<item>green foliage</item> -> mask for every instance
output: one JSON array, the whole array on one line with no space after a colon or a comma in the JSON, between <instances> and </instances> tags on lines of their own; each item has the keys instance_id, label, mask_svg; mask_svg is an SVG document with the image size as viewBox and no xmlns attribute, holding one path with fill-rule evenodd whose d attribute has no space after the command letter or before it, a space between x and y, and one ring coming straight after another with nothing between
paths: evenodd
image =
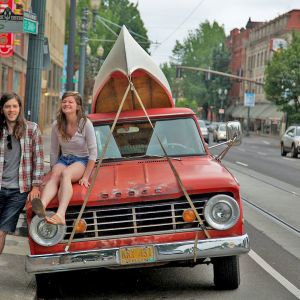
<instances>
[{"instance_id":1,"label":"green foliage","mask_svg":"<svg viewBox=\"0 0 300 300\"><path fill-rule=\"evenodd\" d=\"M101 45L104 50L103 60L110 51L120 31L122 25L125 25L137 42L147 51L150 49L150 42L147 35L147 31L141 18L138 8L138 4L134 4L127 0L102 0L101 5L96 14L108 20L112 23L104 22L106 26L100 21L99 17L97 17L96 25L94 27L92 9L89 0L82 0L77 1L76 12L76 23L77 31L75 43L75 57L77 61L79 60L80 44L80 27L83 8L88 8L89 12L88 20L89 24L88 37L89 41L88 43L91 48L91 56L97 56L97 48ZM69 4L67 4L66 31L66 43L68 43L69 33Z\"/></svg>"},{"instance_id":2,"label":"green foliage","mask_svg":"<svg viewBox=\"0 0 300 300\"><path fill-rule=\"evenodd\" d=\"M191 101L188 100L184 98L179 98L176 102L176 107L184 107L192 109L195 112L197 112L198 106L197 102L195 100Z\"/></svg>"},{"instance_id":3,"label":"green foliage","mask_svg":"<svg viewBox=\"0 0 300 300\"><path fill-rule=\"evenodd\" d=\"M300 123L300 101L299 103L300 95L300 33L293 32L292 40L287 49L281 49L274 54L272 60L268 64L265 71L265 84L264 89L268 100L273 102L278 106L280 110L288 113L288 119L289 123Z\"/></svg>"},{"instance_id":4,"label":"green foliage","mask_svg":"<svg viewBox=\"0 0 300 300\"><path fill-rule=\"evenodd\" d=\"M204 72L199 72L183 70L183 78L180 80L174 78L176 73L176 65L190 66L195 67L210 68L217 71L228 72L229 58L229 53L225 46L225 41L226 37L223 27L219 26L217 22L210 23L207 21L200 24L198 28L194 31L190 31L187 38L181 44L178 40L173 50L173 60L169 65L165 64L161 67L169 81L175 98L184 97L187 102L196 103L198 107L204 107L204 115L207 111L208 106L214 106L217 111L220 106L220 100L217 92L219 88L225 89L229 89L229 79L219 76L210 75L210 80L206 80L206 76ZM171 71L174 75L170 75Z\"/></svg>"}]
</instances>

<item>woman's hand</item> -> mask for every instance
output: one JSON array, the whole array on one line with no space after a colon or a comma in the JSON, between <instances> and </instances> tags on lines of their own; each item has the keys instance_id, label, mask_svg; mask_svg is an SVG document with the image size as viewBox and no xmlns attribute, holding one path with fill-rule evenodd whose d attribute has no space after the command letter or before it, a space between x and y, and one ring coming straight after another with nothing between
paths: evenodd
<instances>
[{"instance_id":1,"label":"woman's hand","mask_svg":"<svg viewBox=\"0 0 300 300\"><path fill-rule=\"evenodd\" d=\"M34 186L30 192L27 199L30 201L32 201L33 198L40 198L40 191L39 187Z\"/></svg>"},{"instance_id":2,"label":"woman's hand","mask_svg":"<svg viewBox=\"0 0 300 300\"><path fill-rule=\"evenodd\" d=\"M85 186L86 188L89 187L90 183L88 182L88 178L84 177L82 177L79 181L79 183L81 186Z\"/></svg>"}]
</instances>

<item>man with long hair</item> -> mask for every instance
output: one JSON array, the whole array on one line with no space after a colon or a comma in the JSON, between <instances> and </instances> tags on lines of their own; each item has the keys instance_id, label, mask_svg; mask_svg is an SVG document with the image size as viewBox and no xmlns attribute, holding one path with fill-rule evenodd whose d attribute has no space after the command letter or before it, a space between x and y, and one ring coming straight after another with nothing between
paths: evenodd
<instances>
[{"instance_id":1,"label":"man with long hair","mask_svg":"<svg viewBox=\"0 0 300 300\"><path fill-rule=\"evenodd\" d=\"M40 196L40 187L44 173L44 156L42 138L41 133L37 124L29 121L24 118L23 107L21 99L16 93L5 93L1 96L0 103L0 199L0 254L2 253L5 243L6 235L15 231L19 216L26 202L26 199L31 200Z\"/></svg>"}]
</instances>

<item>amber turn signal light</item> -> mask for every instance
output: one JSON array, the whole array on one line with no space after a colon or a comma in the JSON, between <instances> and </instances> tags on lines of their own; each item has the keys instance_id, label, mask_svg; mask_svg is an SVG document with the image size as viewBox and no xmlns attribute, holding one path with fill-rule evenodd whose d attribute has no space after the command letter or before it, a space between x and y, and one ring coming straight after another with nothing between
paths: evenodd
<instances>
[{"instance_id":1,"label":"amber turn signal light","mask_svg":"<svg viewBox=\"0 0 300 300\"><path fill-rule=\"evenodd\" d=\"M194 222L196 218L196 216L193 210L194 209L187 209L183 211L183 215L182 216L184 221L187 222Z\"/></svg>"},{"instance_id":2,"label":"amber turn signal light","mask_svg":"<svg viewBox=\"0 0 300 300\"><path fill-rule=\"evenodd\" d=\"M84 233L87 229L87 224L85 220L84 219L80 219L75 229L75 233ZM76 221L75 219L74 223L74 225Z\"/></svg>"}]
</instances>

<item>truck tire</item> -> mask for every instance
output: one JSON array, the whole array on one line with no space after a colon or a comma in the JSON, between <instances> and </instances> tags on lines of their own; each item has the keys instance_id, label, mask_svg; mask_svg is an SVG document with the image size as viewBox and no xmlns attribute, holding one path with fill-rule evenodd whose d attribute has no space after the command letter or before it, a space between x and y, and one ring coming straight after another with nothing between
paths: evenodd
<instances>
[{"instance_id":1,"label":"truck tire","mask_svg":"<svg viewBox=\"0 0 300 300\"><path fill-rule=\"evenodd\" d=\"M50 274L37 274L35 275L36 279L36 298L39 299L48 299L59 298L61 295L58 283L59 282L58 275L57 273L52 273Z\"/></svg>"},{"instance_id":2,"label":"truck tire","mask_svg":"<svg viewBox=\"0 0 300 300\"><path fill-rule=\"evenodd\" d=\"M215 258L211 261L213 262L214 280L215 287L220 290L233 290L238 288L240 283L239 257L237 256L231 256L229 257L225 257Z\"/></svg>"}]
</instances>

